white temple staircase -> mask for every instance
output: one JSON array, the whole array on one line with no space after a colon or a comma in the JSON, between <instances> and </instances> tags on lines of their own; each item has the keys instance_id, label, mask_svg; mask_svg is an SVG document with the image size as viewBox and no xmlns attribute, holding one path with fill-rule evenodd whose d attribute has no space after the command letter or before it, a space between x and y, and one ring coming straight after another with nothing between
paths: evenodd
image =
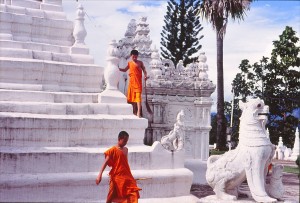
<instances>
[{"instance_id":1,"label":"white temple staircase","mask_svg":"<svg viewBox=\"0 0 300 203\"><path fill-rule=\"evenodd\" d=\"M104 158L103 152L117 142L117 136L120 130L126 130L130 135L129 146L129 160L133 174L135 178L143 177L148 178L137 182L142 189L141 194L141 202L193 202L197 199L190 195L190 187L192 183L192 172L184 168L183 157L183 152L172 153L164 150L160 144L156 143L151 147L143 145L143 140L148 121L132 115L132 107L126 103L107 103L99 102L99 94L102 90L102 82L103 68L93 64L93 57L89 55L88 48L74 47L73 22L67 20L62 8L61 0L0 0L0 176L0 202L105 202L108 188L108 177L106 173L99 187L95 185L95 180Z\"/></svg>"}]
</instances>

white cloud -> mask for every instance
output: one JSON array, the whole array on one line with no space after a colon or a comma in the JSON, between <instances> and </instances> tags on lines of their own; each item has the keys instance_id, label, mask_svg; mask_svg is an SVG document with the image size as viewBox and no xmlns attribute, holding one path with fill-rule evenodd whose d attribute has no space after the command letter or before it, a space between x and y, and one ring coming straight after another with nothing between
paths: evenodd
<instances>
[{"instance_id":1,"label":"white cloud","mask_svg":"<svg viewBox=\"0 0 300 203\"><path fill-rule=\"evenodd\" d=\"M224 41L224 72L225 100L231 101L231 83L237 72L241 60L248 59L251 64L260 60L264 56L269 57L272 49L272 41L277 40L279 36L285 28L286 25L293 27L299 37L300 29L299 5L293 7L292 11L284 8L284 4L282 1L282 8L275 11L272 5L272 1L267 4L261 4L260 8L253 5L244 20L240 22L229 22ZM90 19L86 18L85 23L88 35L85 41L95 59L95 63L104 67L105 65L106 52L109 42L114 39L118 40L124 37L127 26L131 19L138 19L142 16L147 16L150 29L150 37L152 40L152 46L160 47L160 35L164 22L163 22L166 11L167 1L155 1L154 5L146 1L111 1L107 0L97 1L88 0L84 1L80 1L83 5ZM202 24L204 28L202 33L204 37L200 42L203 46L202 51L206 53L208 59L207 62L209 66L209 77L215 84L217 83L216 60L216 35L211 26L204 21ZM63 6L69 20L74 20L76 11L76 1L63 1ZM216 91L212 96L216 102ZM214 104L213 111L217 110Z\"/></svg>"}]
</instances>

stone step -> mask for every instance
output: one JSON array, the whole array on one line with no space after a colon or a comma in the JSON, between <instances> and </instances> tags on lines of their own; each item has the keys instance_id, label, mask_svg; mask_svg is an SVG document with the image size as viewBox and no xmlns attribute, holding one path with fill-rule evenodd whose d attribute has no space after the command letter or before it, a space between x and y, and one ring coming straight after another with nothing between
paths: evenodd
<instances>
[{"instance_id":1,"label":"stone step","mask_svg":"<svg viewBox=\"0 0 300 203\"><path fill-rule=\"evenodd\" d=\"M56 53L62 53L69 54L70 52L70 47L66 46L60 46L42 43L34 42L15 41L11 40L0 40L0 47L9 49L9 48L30 50L37 51L42 51Z\"/></svg>"},{"instance_id":2,"label":"stone step","mask_svg":"<svg viewBox=\"0 0 300 203\"><path fill-rule=\"evenodd\" d=\"M1 82L5 79L2 79L2 81L0 81L0 89L15 90L22 90L26 91L24 90L33 91L43 91L44 89L42 84L27 84L23 83L25 84L19 83L9 83ZM18 82L17 80L16 82Z\"/></svg>"},{"instance_id":3,"label":"stone step","mask_svg":"<svg viewBox=\"0 0 300 203\"><path fill-rule=\"evenodd\" d=\"M92 64L94 63L94 59L91 55L81 54L80 54L58 53L46 51L32 50L28 49L10 48L2 48L1 46L0 51L0 57L8 57L21 59L20 58L32 59L36 59L45 61L51 61L64 62L73 63L88 64Z\"/></svg>"},{"instance_id":4,"label":"stone step","mask_svg":"<svg viewBox=\"0 0 300 203\"><path fill-rule=\"evenodd\" d=\"M0 51L0 57L4 57L21 58L31 59L35 58L33 56L33 52L34 51L25 49L9 48L2 48L1 46Z\"/></svg>"},{"instance_id":5,"label":"stone step","mask_svg":"<svg viewBox=\"0 0 300 203\"><path fill-rule=\"evenodd\" d=\"M12 87L8 89L17 89L21 87L17 85L14 87L13 83L27 85L35 85L41 86L41 90L59 92L59 91L68 92L72 92L97 93L101 92L102 81L102 77L104 68L98 66L93 64L78 64L63 62L46 61L33 59L7 58L5 57L0 57L0 83L9 83L6 85ZM34 86L32 90L39 90L40 87L35 88ZM2 88L6 88L4 84Z\"/></svg>"},{"instance_id":6,"label":"stone step","mask_svg":"<svg viewBox=\"0 0 300 203\"><path fill-rule=\"evenodd\" d=\"M59 92L52 92L38 91L16 90L4 89L0 89L0 101L23 102L42 102L63 103L98 103L98 93L81 93Z\"/></svg>"},{"instance_id":7,"label":"stone step","mask_svg":"<svg viewBox=\"0 0 300 203\"><path fill-rule=\"evenodd\" d=\"M0 101L0 112L4 112L36 114L59 115L95 115L99 114L120 115L132 115L132 106L126 103L124 104L119 104L97 103L61 103L39 102L20 102L4 101Z\"/></svg>"},{"instance_id":8,"label":"stone step","mask_svg":"<svg viewBox=\"0 0 300 203\"><path fill-rule=\"evenodd\" d=\"M72 21L64 20L51 19L29 16L29 15L9 13L5 12L0 12L0 17L1 21L0 26L0 30L5 33L9 33L12 34L13 40L20 41L28 41L44 43L63 46L71 46L74 44L73 31L73 26L74 26Z\"/></svg>"},{"instance_id":9,"label":"stone step","mask_svg":"<svg viewBox=\"0 0 300 203\"><path fill-rule=\"evenodd\" d=\"M34 0L1 0L0 3L3 4L6 2L6 5L9 6L13 6L30 9L34 9L38 10L39 9L51 11L58 11L62 12L63 10L61 0L56 0L56 3L53 2L55 1L50 2L50 1Z\"/></svg>"},{"instance_id":10,"label":"stone step","mask_svg":"<svg viewBox=\"0 0 300 203\"><path fill-rule=\"evenodd\" d=\"M16 41L10 40L1 40L0 38L0 46L1 48L12 49L22 49L31 50L37 52L48 52L55 53L70 54L75 56L82 55L88 55L90 50L86 47L78 47L60 46L43 43L33 42Z\"/></svg>"},{"instance_id":11,"label":"stone step","mask_svg":"<svg viewBox=\"0 0 300 203\"><path fill-rule=\"evenodd\" d=\"M0 199L4 202L64 202L82 202L105 201L108 191L109 178L107 173L104 173L102 177L102 181L98 186L94 183L99 172L86 172L84 173L67 173L27 174L18 174L0 175ZM180 168L178 169L148 170L132 170L132 173L135 178L149 178L144 180L138 180L137 183L142 190L140 193L141 199L156 198L166 198L171 197L173 198L190 195L190 188L192 184L192 172L184 168Z\"/></svg>"},{"instance_id":12,"label":"stone step","mask_svg":"<svg viewBox=\"0 0 300 203\"><path fill-rule=\"evenodd\" d=\"M11 0L6 2L9 4L9 2L12 6L13 5L21 7L31 8L36 9L40 9L40 7L41 1L29 0Z\"/></svg>"},{"instance_id":13,"label":"stone step","mask_svg":"<svg viewBox=\"0 0 300 203\"><path fill-rule=\"evenodd\" d=\"M9 13L18 14L28 15L33 17L37 17L49 19L66 20L66 14L62 11L62 7L46 4L42 4L41 7L44 10L42 10L39 8L30 8L21 6L11 5L5 4L7 5L1 4L0 5L0 12L5 12Z\"/></svg>"},{"instance_id":14,"label":"stone step","mask_svg":"<svg viewBox=\"0 0 300 203\"><path fill-rule=\"evenodd\" d=\"M12 174L33 173L31 174L40 173L66 173L70 172L74 173L83 172L98 172L104 160L104 153L109 147L98 146L96 147L85 147L81 146L75 147L10 147L2 146L0 149L0 164L1 162L0 174ZM184 155L183 151L172 153L162 148L162 147L158 142L152 146L135 146L129 145L127 146L129 150L128 159L131 170L171 169L184 167L183 159ZM115 143L117 143L117 135L114 135ZM162 163L161 160L165 160Z\"/></svg>"},{"instance_id":15,"label":"stone step","mask_svg":"<svg viewBox=\"0 0 300 203\"><path fill-rule=\"evenodd\" d=\"M148 119L140 118L134 115L105 115L101 114L93 115L54 115L36 114L0 112L0 146L6 146L39 147L62 147L85 146L106 145L110 146L115 144L116 140L114 135L118 135L119 131L126 130L130 134L131 144L143 144L144 134L148 124ZM111 109L108 111L119 111L119 109Z\"/></svg>"},{"instance_id":16,"label":"stone step","mask_svg":"<svg viewBox=\"0 0 300 203\"><path fill-rule=\"evenodd\" d=\"M192 194L184 196L171 197L167 198L155 198L139 199L139 203L200 203L199 198L198 198ZM107 201L105 200L104 200L103 203Z\"/></svg>"},{"instance_id":17,"label":"stone step","mask_svg":"<svg viewBox=\"0 0 300 203\"><path fill-rule=\"evenodd\" d=\"M120 115L120 114L125 115L132 115L132 109L131 105L126 104L116 104L94 103L66 103L32 102L20 102L0 101L0 112L12 112L21 113L36 114L59 115L91 115L95 114L95 115L99 114Z\"/></svg>"}]
</instances>

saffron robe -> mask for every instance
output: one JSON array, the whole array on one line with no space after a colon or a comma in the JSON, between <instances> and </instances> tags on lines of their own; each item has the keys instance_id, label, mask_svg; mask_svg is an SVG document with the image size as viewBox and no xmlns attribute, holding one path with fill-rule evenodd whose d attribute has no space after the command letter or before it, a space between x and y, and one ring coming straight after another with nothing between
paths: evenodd
<instances>
[{"instance_id":1,"label":"saffron robe","mask_svg":"<svg viewBox=\"0 0 300 203\"><path fill-rule=\"evenodd\" d=\"M125 198L127 199L132 193L136 193L137 194L137 198L139 198L139 192L137 191L141 190L137 185L136 181L132 175L131 172L128 162L127 158L123 152L115 146L111 147L111 148L104 152L106 158L108 155L110 158L108 162L108 167L112 167L109 173L110 177L109 191L108 194L107 198L107 202L111 202L113 199L118 198Z\"/></svg>"},{"instance_id":2,"label":"saffron robe","mask_svg":"<svg viewBox=\"0 0 300 203\"><path fill-rule=\"evenodd\" d=\"M128 87L127 101L130 102L141 102L142 84L142 70L139 66L137 62L136 64L134 61L130 61L128 62L129 72L129 77L130 75Z\"/></svg>"}]
</instances>

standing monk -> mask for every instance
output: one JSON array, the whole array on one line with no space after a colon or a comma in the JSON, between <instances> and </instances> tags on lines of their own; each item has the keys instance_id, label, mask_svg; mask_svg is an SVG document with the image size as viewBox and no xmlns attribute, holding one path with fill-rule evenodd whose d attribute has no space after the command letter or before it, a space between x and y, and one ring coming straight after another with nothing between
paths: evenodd
<instances>
[{"instance_id":1,"label":"standing monk","mask_svg":"<svg viewBox=\"0 0 300 203\"><path fill-rule=\"evenodd\" d=\"M137 185L136 181L133 177L130 170L127 157L128 153L128 148L124 146L128 143L129 135L126 131L121 131L118 136L118 141L117 145L112 147L104 152L105 156L105 161L102 166L100 171L96 179L96 183L97 185L101 182L102 174L105 169L107 165L113 168L109 172L110 177L109 188L107 199L107 203L115 202L126 203L137 203L139 196L139 190L141 190Z\"/></svg>"},{"instance_id":2,"label":"standing monk","mask_svg":"<svg viewBox=\"0 0 300 203\"><path fill-rule=\"evenodd\" d=\"M125 72L129 69L129 76L130 76L128 88L127 102L133 104L134 114L141 118L141 108L142 80L142 71L144 74L145 81L147 78L147 73L144 65L142 61L137 60L139 52L136 50L132 50L131 53L131 61L129 61L125 69L119 68L120 71ZM135 110L135 105L137 105L137 113Z\"/></svg>"}]
</instances>

